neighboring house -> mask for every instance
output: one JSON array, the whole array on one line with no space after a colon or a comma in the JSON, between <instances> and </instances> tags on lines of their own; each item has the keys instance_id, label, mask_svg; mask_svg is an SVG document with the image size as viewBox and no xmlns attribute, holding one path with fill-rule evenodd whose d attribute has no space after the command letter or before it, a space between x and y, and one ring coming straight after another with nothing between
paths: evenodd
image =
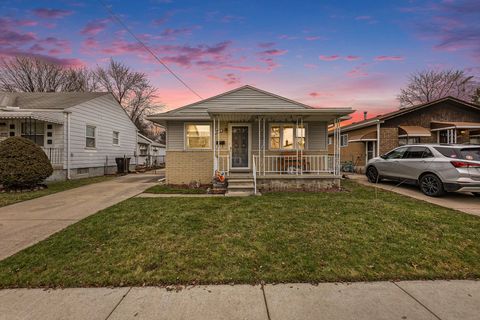
<instances>
[{"instance_id":1,"label":"neighboring house","mask_svg":"<svg viewBox=\"0 0 480 320\"><path fill-rule=\"evenodd\" d=\"M61 180L95 176L116 172L115 157L132 157L131 166L135 166L134 155L137 145L137 129L124 110L110 93L12 93L0 92L0 140L13 136L21 136L33 141L45 151L54 168L54 173L48 180Z\"/></svg>"},{"instance_id":2,"label":"neighboring house","mask_svg":"<svg viewBox=\"0 0 480 320\"><path fill-rule=\"evenodd\" d=\"M338 124L341 118L353 112L350 108L314 108L247 85L207 99L167 112L146 117L150 120L166 127L167 144L166 157L166 179L168 184L187 184L194 181L203 184L210 184L215 171L225 172L229 179L229 193L235 187L246 192L251 192L252 184L257 184L259 189L266 190L306 189L317 190L339 184L339 159L334 150L330 155L327 150L327 127L334 122Z\"/></svg>"},{"instance_id":3,"label":"neighboring house","mask_svg":"<svg viewBox=\"0 0 480 320\"><path fill-rule=\"evenodd\" d=\"M447 97L435 101L402 109L341 127L341 156L342 162L352 161L357 172L364 172L366 162L372 158L385 153L394 148L404 144L427 143L480 143L480 106L451 97ZM329 132L330 142L333 138L333 132ZM333 144L328 147L333 151Z\"/></svg>"},{"instance_id":4,"label":"neighboring house","mask_svg":"<svg viewBox=\"0 0 480 320\"><path fill-rule=\"evenodd\" d=\"M136 154L137 165L150 167L154 167L161 166L165 164L165 145L158 143L139 133L138 134L138 146Z\"/></svg>"}]
</instances>

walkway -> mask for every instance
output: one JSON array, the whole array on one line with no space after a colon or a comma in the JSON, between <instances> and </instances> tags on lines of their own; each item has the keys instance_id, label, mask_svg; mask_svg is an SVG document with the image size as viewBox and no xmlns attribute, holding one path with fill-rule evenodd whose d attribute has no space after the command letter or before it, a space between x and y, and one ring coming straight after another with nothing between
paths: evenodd
<instances>
[{"instance_id":1,"label":"walkway","mask_svg":"<svg viewBox=\"0 0 480 320\"><path fill-rule=\"evenodd\" d=\"M460 211L470 214L480 216L480 198L476 197L469 193L448 193L441 197L428 197L421 192L417 186L405 184L398 185L398 182L390 181L382 181L376 185L379 188L390 191L441 206ZM348 177L350 179L371 187L376 187L373 183L368 182L366 176L358 174L349 174Z\"/></svg>"},{"instance_id":2,"label":"walkway","mask_svg":"<svg viewBox=\"0 0 480 320\"><path fill-rule=\"evenodd\" d=\"M154 184L161 175L150 173L143 174L133 174L98 183L88 185L54 194L26 201L0 208L0 260L5 258L48 237L66 227L99 211L138 194Z\"/></svg>"},{"instance_id":3,"label":"walkway","mask_svg":"<svg viewBox=\"0 0 480 320\"><path fill-rule=\"evenodd\" d=\"M340 284L326 283L317 285L303 284L285 284L260 286L238 285L200 286L184 288L160 288L156 287L67 289L48 290L38 289L24 289L0 290L0 319L89 319L93 320L118 319L209 319L262 319L269 320L298 319L307 320L312 319L344 319L373 320L377 319L468 320L478 319L480 312L480 281L405 281L403 282L381 282Z\"/></svg>"}]
</instances>

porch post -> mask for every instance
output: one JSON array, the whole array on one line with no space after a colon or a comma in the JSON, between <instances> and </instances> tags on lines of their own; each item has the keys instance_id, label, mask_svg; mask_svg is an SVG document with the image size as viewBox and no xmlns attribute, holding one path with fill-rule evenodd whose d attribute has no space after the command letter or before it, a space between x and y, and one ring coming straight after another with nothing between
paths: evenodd
<instances>
[{"instance_id":1,"label":"porch post","mask_svg":"<svg viewBox=\"0 0 480 320\"><path fill-rule=\"evenodd\" d=\"M215 115L213 118L213 174L214 176L217 169L216 152L216 128L215 124L216 120L215 119Z\"/></svg>"},{"instance_id":2,"label":"porch post","mask_svg":"<svg viewBox=\"0 0 480 320\"><path fill-rule=\"evenodd\" d=\"M266 147L265 149L266 143L266 121L264 116L263 118L263 151L263 174L265 177L265 153Z\"/></svg>"},{"instance_id":3,"label":"porch post","mask_svg":"<svg viewBox=\"0 0 480 320\"><path fill-rule=\"evenodd\" d=\"M303 133L303 137L300 138L303 138L303 145L301 149L300 148L301 156L300 160L301 166L301 173L303 176L303 163L304 165L303 156L303 151L305 147L306 143L306 131L304 128L303 115L301 118L301 136ZM297 134L297 132L294 133ZM298 136L297 139L298 141Z\"/></svg>"},{"instance_id":4,"label":"porch post","mask_svg":"<svg viewBox=\"0 0 480 320\"><path fill-rule=\"evenodd\" d=\"M256 167L260 174L261 170L261 165L260 167L261 159L261 117L259 116L257 117L258 123L258 158L257 156L258 162L258 169L256 165Z\"/></svg>"},{"instance_id":5,"label":"porch post","mask_svg":"<svg viewBox=\"0 0 480 320\"><path fill-rule=\"evenodd\" d=\"M299 152L298 148L298 144L296 143L295 142L296 135L298 128L298 124L299 120L297 116L296 120L295 127L293 134L294 141L291 142L294 144L296 152L296 169L295 171L297 176L299 174L298 163L299 158L298 157Z\"/></svg>"}]
</instances>

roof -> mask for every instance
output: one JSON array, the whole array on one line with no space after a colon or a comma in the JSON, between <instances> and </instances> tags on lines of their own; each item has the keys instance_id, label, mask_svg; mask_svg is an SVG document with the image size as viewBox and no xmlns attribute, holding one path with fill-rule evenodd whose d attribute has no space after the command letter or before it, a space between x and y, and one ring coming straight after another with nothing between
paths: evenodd
<instances>
[{"instance_id":1,"label":"roof","mask_svg":"<svg viewBox=\"0 0 480 320\"><path fill-rule=\"evenodd\" d=\"M63 110L99 97L111 94L107 92L50 92L46 93L40 92L0 92L0 108L5 107L17 107L21 109L52 109Z\"/></svg>"},{"instance_id":2,"label":"roof","mask_svg":"<svg viewBox=\"0 0 480 320\"><path fill-rule=\"evenodd\" d=\"M151 144L152 146L164 148L165 146L166 145L157 142L139 133L137 133L138 137L138 143L147 144Z\"/></svg>"},{"instance_id":3,"label":"roof","mask_svg":"<svg viewBox=\"0 0 480 320\"><path fill-rule=\"evenodd\" d=\"M449 96L433 101L417 105L410 107L397 110L377 116L376 117L357 122L352 123L343 127L340 129L344 132L357 129L364 127L370 126L380 122L406 114L420 109L428 107L432 105L446 101L452 101L470 107L480 110L480 106L451 96Z\"/></svg>"},{"instance_id":4,"label":"roof","mask_svg":"<svg viewBox=\"0 0 480 320\"><path fill-rule=\"evenodd\" d=\"M349 108L333 108L329 109L315 108L293 100L259 89L249 85L246 85L235 89L176 109L166 112L149 116L146 118L155 122L163 122L169 120L210 120L212 115L235 115L243 114L247 115L272 114L279 113L292 114L302 112L312 114L331 113L333 112L341 116L349 114L354 111Z\"/></svg>"}]
</instances>

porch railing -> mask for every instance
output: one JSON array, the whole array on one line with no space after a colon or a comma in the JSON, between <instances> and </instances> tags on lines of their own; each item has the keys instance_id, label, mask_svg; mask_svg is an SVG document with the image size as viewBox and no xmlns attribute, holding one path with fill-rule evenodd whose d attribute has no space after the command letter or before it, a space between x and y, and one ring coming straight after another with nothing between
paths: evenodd
<instances>
[{"instance_id":1,"label":"porch railing","mask_svg":"<svg viewBox=\"0 0 480 320\"><path fill-rule=\"evenodd\" d=\"M229 174L230 164L229 156L227 155L223 155L215 157L215 161L217 162L215 165L215 169L219 171L220 172L224 172L226 176L227 175Z\"/></svg>"},{"instance_id":2,"label":"porch railing","mask_svg":"<svg viewBox=\"0 0 480 320\"><path fill-rule=\"evenodd\" d=\"M46 154L52 165L58 165L63 164L64 158L63 148L50 148L42 147L43 150Z\"/></svg>"},{"instance_id":3,"label":"porch railing","mask_svg":"<svg viewBox=\"0 0 480 320\"><path fill-rule=\"evenodd\" d=\"M302 175L307 174L311 174L334 173L334 157L330 155L267 155L260 157L258 155L254 155L253 157L256 169L257 175L280 174L298 174Z\"/></svg>"}]
</instances>

